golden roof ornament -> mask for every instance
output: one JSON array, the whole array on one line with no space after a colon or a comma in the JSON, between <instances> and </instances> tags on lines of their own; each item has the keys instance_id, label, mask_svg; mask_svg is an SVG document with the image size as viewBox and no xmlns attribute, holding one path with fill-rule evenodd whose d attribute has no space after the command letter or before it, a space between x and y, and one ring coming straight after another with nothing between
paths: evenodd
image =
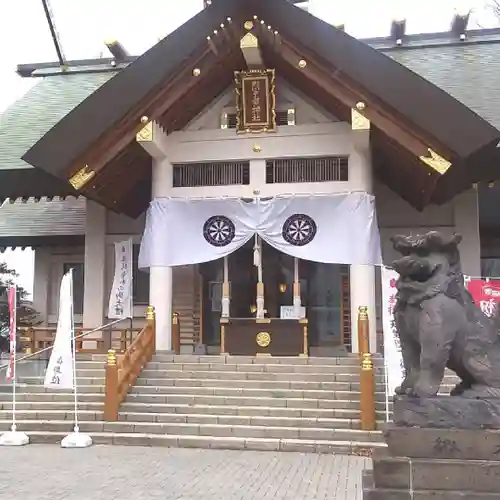
<instances>
[{"instance_id":1,"label":"golden roof ornament","mask_svg":"<svg viewBox=\"0 0 500 500\"><path fill-rule=\"evenodd\" d=\"M151 121L145 125L136 135L136 141L139 142L152 142L153 140L153 122Z\"/></svg>"},{"instance_id":2,"label":"golden roof ornament","mask_svg":"<svg viewBox=\"0 0 500 500\"><path fill-rule=\"evenodd\" d=\"M96 173L87 166L89 165L85 165L85 166L69 179L69 183L77 190L79 190L86 184L94 177Z\"/></svg>"},{"instance_id":3,"label":"golden roof ornament","mask_svg":"<svg viewBox=\"0 0 500 500\"><path fill-rule=\"evenodd\" d=\"M442 157L430 148L428 150L429 156L419 156L419 159L435 171L441 175L445 174L451 166L451 162Z\"/></svg>"}]
</instances>

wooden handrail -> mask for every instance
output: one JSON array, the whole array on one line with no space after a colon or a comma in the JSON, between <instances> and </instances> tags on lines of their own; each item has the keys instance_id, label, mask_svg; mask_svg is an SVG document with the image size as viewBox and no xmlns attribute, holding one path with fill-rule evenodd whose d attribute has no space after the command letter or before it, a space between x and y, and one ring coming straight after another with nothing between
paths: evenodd
<instances>
[{"instance_id":1,"label":"wooden handrail","mask_svg":"<svg viewBox=\"0 0 500 500\"><path fill-rule=\"evenodd\" d=\"M33 353L53 345L55 339L56 327L42 326L37 326L33 327L18 327L19 339L19 343L23 352L27 354ZM110 335L112 344L119 343L119 347L118 352L123 353L133 341L134 337L140 332L140 328L119 328L113 327L109 328L103 327L102 332ZM107 353L106 348L109 341L107 336L99 338L93 337L80 338L76 340L76 348L77 352L86 353ZM87 331L94 331L89 328L75 328L75 336L79 336ZM119 337L114 336L119 333ZM91 347L93 343L95 347Z\"/></svg>"},{"instance_id":2,"label":"wooden handrail","mask_svg":"<svg viewBox=\"0 0 500 500\"><path fill-rule=\"evenodd\" d=\"M129 388L133 386L136 380L143 368L151 359L155 351L155 337L156 333L154 308L149 305L146 316L147 324L121 357L117 359L115 350L109 350L106 365L106 371L104 415L104 420L109 421L116 421L118 418L118 413L119 407L127 395Z\"/></svg>"},{"instance_id":3,"label":"wooden handrail","mask_svg":"<svg viewBox=\"0 0 500 500\"><path fill-rule=\"evenodd\" d=\"M370 352L369 341L369 320L367 307L363 306L358 308L358 343L360 350L361 365L360 380L360 417L362 430L375 430L376 426L375 397L375 381L372 356Z\"/></svg>"},{"instance_id":4,"label":"wooden handrail","mask_svg":"<svg viewBox=\"0 0 500 500\"><path fill-rule=\"evenodd\" d=\"M180 325L179 314L175 311L172 316L171 335L171 339L172 351L176 354L180 354L180 349L181 345L180 338Z\"/></svg>"}]
</instances>

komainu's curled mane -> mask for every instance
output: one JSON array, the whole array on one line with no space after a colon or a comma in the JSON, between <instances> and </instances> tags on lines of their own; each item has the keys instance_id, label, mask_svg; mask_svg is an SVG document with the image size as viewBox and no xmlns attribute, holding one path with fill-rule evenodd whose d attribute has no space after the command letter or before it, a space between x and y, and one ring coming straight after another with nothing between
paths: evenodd
<instances>
[{"instance_id":1,"label":"komainu's curled mane","mask_svg":"<svg viewBox=\"0 0 500 500\"><path fill-rule=\"evenodd\" d=\"M456 233L450 236L435 232L417 236L394 236L392 240L394 248L403 256L391 264L400 276L397 283L397 301L394 315L401 343L405 372L405 379L395 393L419 397L437 395L446 367L452 370L462 379L451 394L469 397L500 397L500 339L495 322L487 317L474 303L464 284L458 247L462 237Z\"/></svg>"}]
</instances>

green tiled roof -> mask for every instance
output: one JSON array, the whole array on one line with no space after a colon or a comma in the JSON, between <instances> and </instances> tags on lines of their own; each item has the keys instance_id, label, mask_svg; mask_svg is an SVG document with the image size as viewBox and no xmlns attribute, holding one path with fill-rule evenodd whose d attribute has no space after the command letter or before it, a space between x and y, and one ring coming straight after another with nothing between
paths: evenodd
<instances>
[{"instance_id":1,"label":"green tiled roof","mask_svg":"<svg viewBox=\"0 0 500 500\"><path fill-rule=\"evenodd\" d=\"M98 88L116 74L115 72L107 72L103 73L94 73L54 76L47 77L34 86L21 98L0 115L0 169L14 169L33 168L21 159L22 155L58 122Z\"/></svg>"},{"instance_id":2,"label":"green tiled roof","mask_svg":"<svg viewBox=\"0 0 500 500\"><path fill-rule=\"evenodd\" d=\"M387 51L387 55L444 90L488 121L500 130L500 43L474 43L476 44L430 46L420 48L402 49Z\"/></svg>"},{"instance_id":3,"label":"green tiled roof","mask_svg":"<svg viewBox=\"0 0 500 500\"><path fill-rule=\"evenodd\" d=\"M489 43L481 43L457 45L431 44L427 46L406 48L384 51L387 55L444 90L500 129L500 42L494 41ZM93 92L117 73L104 72L46 77L0 116L0 169L33 168L19 158L61 119Z\"/></svg>"}]
</instances>

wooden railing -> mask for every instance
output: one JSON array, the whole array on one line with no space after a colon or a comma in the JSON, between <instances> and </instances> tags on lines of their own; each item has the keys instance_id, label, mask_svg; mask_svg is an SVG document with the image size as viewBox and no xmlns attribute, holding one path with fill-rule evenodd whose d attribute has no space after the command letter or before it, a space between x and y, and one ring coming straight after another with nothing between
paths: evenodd
<instances>
[{"instance_id":1,"label":"wooden railing","mask_svg":"<svg viewBox=\"0 0 500 500\"><path fill-rule=\"evenodd\" d=\"M97 338L93 337L85 337L76 340L76 348L78 352L87 353L106 353L110 345L118 352L122 353L126 351L140 332L140 328L118 328L114 327L110 328L103 327L101 331L101 337ZM19 337L19 342L21 345L21 350L26 354L35 353L54 344L56 329L55 327L18 327ZM92 329L75 328L75 335L76 337Z\"/></svg>"},{"instance_id":2,"label":"wooden railing","mask_svg":"<svg viewBox=\"0 0 500 500\"><path fill-rule=\"evenodd\" d=\"M359 349L361 370L360 375L360 417L362 430L375 430L376 426L375 397L375 380L372 356L370 352L369 333L369 324L368 311L367 307L363 306L358 308L358 343Z\"/></svg>"},{"instance_id":3,"label":"wooden railing","mask_svg":"<svg viewBox=\"0 0 500 500\"><path fill-rule=\"evenodd\" d=\"M155 351L155 315L153 306L149 306L146 315L147 324L128 348L125 353L117 358L116 352L109 349L106 366L104 417L105 421L116 421L118 418L118 410L120 405L125 398L130 387L133 386L136 380L143 368L151 359Z\"/></svg>"},{"instance_id":4,"label":"wooden railing","mask_svg":"<svg viewBox=\"0 0 500 500\"><path fill-rule=\"evenodd\" d=\"M180 325L179 314L175 311L172 316L171 339L172 351L176 354L180 354L181 340L180 329Z\"/></svg>"}]
</instances>

